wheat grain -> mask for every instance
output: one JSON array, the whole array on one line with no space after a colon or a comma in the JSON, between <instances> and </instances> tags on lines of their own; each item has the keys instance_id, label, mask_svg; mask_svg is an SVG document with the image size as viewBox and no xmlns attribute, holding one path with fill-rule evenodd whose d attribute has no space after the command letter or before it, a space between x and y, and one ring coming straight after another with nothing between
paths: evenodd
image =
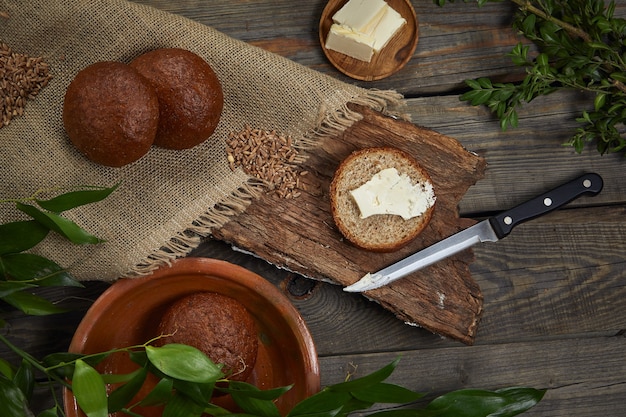
<instances>
[{"instance_id":1,"label":"wheat grain","mask_svg":"<svg viewBox=\"0 0 626 417\"><path fill-rule=\"evenodd\" d=\"M16 53L4 42L0 42L0 92L2 99L0 102L0 128L9 125L11 121L14 117L23 115L25 105L27 100L31 100L35 98L44 87L47 86L51 78L49 70L49 65L44 61L42 57L30 57L24 54Z\"/></svg>"},{"instance_id":2,"label":"wheat grain","mask_svg":"<svg viewBox=\"0 0 626 417\"><path fill-rule=\"evenodd\" d=\"M292 137L279 134L274 130L270 131L246 126L243 130L236 132L231 132L226 142L227 159L232 170L240 167L248 174L269 184L271 192L282 198L291 199L302 195L296 189L301 187L300 177L306 175L306 171L298 170L297 164L300 154L293 145Z\"/></svg>"}]
</instances>

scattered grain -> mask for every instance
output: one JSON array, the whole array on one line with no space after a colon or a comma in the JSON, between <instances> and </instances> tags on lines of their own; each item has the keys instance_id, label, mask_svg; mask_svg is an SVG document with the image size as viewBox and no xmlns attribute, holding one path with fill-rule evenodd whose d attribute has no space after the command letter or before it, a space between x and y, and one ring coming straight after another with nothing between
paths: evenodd
<instances>
[{"instance_id":1,"label":"scattered grain","mask_svg":"<svg viewBox=\"0 0 626 417\"><path fill-rule=\"evenodd\" d=\"M296 198L302 194L295 189L300 188L300 177L306 175L306 171L297 170L297 161L299 157L299 153L293 145L292 137L279 134L274 130L270 131L246 126L243 130L236 132L231 132L226 142L226 149L228 162L233 170L240 166L248 174L269 184L271 192L282 198Z\"/></svg>"},{"instance_id":2,"label":"scattered grain","mask_svg":"<svg viewBox=\"0 0 626 417\"><path fill-rule=\"evenodd\" d=\"M47 86L51 78L49 71L49 65L44 61L42 57L32 57L14 52L6 43L0 41L0 92L2 99L0 102L0 128L9 125L11 121L14 117L23 115L25 105L27 100L34 99L45 86Z\"/></svg>"}]
</instances>

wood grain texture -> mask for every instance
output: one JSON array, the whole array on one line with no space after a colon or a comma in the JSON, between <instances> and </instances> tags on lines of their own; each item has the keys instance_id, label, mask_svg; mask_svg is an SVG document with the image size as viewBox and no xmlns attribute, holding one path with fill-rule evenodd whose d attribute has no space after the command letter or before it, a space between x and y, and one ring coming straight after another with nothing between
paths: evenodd
<instances>
[{"instance_id":1,"label":"wood grain texture","mask_svg":"<svg viewBox=\"0 0 626 417\"><path fill-rule=\"evenodd\" d=\"M349 372L358 378L387 364L401 354L400 365L388 381L428 394L423 401L428 401L452 389L477 388L491 387L495 389L514 385L531 386L535 388L548 390L543 400L534 408L523 415L530 417L586 417L595 415L620 416L624 399L619 397L624 388L623 375L626 370L623 359L626 355L626 340L622 334L606 338L571 340L555 340L538 343L517 343L470 347L420 350L408 352L321 357L322 385L340 382Z\"/></svg>"},{"instance_id":2,"label":"wood grain texture","mask_svg":"<svg viewBox=\"0 0 626 417\"><path fill-rule=\"evenodd\" d=\"M598 156L592 148L579 155L570 148L560 146L576 128L575 117L580 110L589 108L591 102L578 92L559 93L535 100L520 112L520 127L502 132L495 119L486 108L470 106L458 100L465 79L486 76L502 80L518 80L523 74L505 55L520 39L510 26L514 6L509 2L489 3L482 7L459 0L440 9L429 0L411 1L419 19L420 40L410 62L399 72L381 81L355 81L338 72L326 59L319 45L319 20L326 0L295 3L291 0L137 0L143 3L205 23L231 36L276 53L341 80L371 88L394 89L408 96L407 109L414 123L453 138L486 160L485 177L469 188L458 205L462 218L479 219L517 204L586 170L601 173L606 187L598 197L578 199L563 209L522 225L500 242L475 247L470 271L483 296L483 311L473 347L420 328L408 326L379 304L357 294L347 294L338 286L305 278L210 238L190 255L224 259L255 271L280 288L301 312L318 347L323 385L341 381L356 366L357 376L366 374L402 355L400 365L390 380L411 388L429 392L428 399L453 389L469 387L495 389L513 384L549 389L544 400L524 417L554 417L623 416L626 393L626 273L625 262L626 186L623 155ZM93 282L84 289L46 289L42 292L73 312L51 317L25 317L4 304L0 305L0 317L7 322L0 333L38 357L65 349L86 308L109 284ZM47 392L34 400L41 410L55 405ZM0 356L17 364L17 358L5 347L0 345ZM617 1L616 15L626 18L626 2ZM277 234L274 239L290 237Z\"/></svg>"},{"instance_id":3,"label":"wood grain texture","mask_svg":"<svg viewBox=\"0 0 626 417\"><path fill-rule=\"evenodd\" d=\"M458 203L469 187L482 178L485 163L483 159L466 151L455 139L381 114L362 107L352 106L363 115L363 119L355 123L339 137L327 137L307 152L308 158L300 168L311 173L306 176L302 196L292 200L279 200L269 194L253 202L246 212L234 218L218 230L213 231L213 236L253 253L273 264L319 280L331 280L342 285L354 283L368 272L374 272L472 224L471 220L458 218ZM433 215L428 225L416 239L400 250L391 253L377 254L357 248L345 241L335 227L330 210L328 188L336 167L354 150L383 145L399 148L411 154L430 175L437 198ZM402 321L419 325L435 333L471 344L482 312L482 296L469 271L469 264L472 259L471 249L461 254L443 261L384 287L366 292L367 296L391 311Z\"/></svg>"}]
</instances>

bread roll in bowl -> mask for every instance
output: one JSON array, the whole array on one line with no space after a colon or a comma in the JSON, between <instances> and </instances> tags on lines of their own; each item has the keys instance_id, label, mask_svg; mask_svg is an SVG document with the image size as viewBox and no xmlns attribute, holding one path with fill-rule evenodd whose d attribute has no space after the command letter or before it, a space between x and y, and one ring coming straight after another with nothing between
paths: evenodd
<instances>
[{"instance_id":1,"label":"bread roll in bowl","mask_svg":"<svg viewBox=\"0 0 626 417\"><path fill-rule=\"evenodd\" d=\"M200 292L182 298L169 307L161 319L158 330L164 337L158 340L158 344L179 343L192 346L202 351L215 363L224 365L222 369L228 379L239 381L246 381L251 374L257 359L258 347L258 337L255 321L245 307L238 301L233 298L220 294L211 292Z\"/></svg>"}]
</instances>

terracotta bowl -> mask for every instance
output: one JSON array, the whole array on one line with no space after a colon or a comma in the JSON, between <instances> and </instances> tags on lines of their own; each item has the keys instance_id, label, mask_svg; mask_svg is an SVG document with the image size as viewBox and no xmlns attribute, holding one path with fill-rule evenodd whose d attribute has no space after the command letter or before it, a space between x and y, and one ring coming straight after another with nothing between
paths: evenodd
<instances>
[{"instance_id":1,"label":"terracotta bowl","mask_svg":"<svg viewBox=\"0 0 626 417\"><path fill-rule=\"evenodd\" d=\"M241 267L223 261L204 258L183 258L147 277L119 280L103 293L87 312L77 329L68 350L75 353L95 353L117 348L142 344L158 335L156 330L162 314L174 302L180 298L196 292L211 291L235 298L241 302L255 318L259 335L259 348L257 360L251 376L247 381L262 389L294 384L293 388L276 401L282 415L287 414L295 404L320 390L320 380L316 349L306 324L291 302L272 284L263 278ZM114 354L97 366L100 372L117 373L129 373L137 367L125 354ZM79 409L71 392L66 389L64 396L67 417L85 416ZM160 417L163 410L159 406L133 409L146 417ZM234 409L229 396L216 397L215 402L224 407ZM157 381L147 380L140 395L145 395Z\"/></svg>"}]
</instances>

